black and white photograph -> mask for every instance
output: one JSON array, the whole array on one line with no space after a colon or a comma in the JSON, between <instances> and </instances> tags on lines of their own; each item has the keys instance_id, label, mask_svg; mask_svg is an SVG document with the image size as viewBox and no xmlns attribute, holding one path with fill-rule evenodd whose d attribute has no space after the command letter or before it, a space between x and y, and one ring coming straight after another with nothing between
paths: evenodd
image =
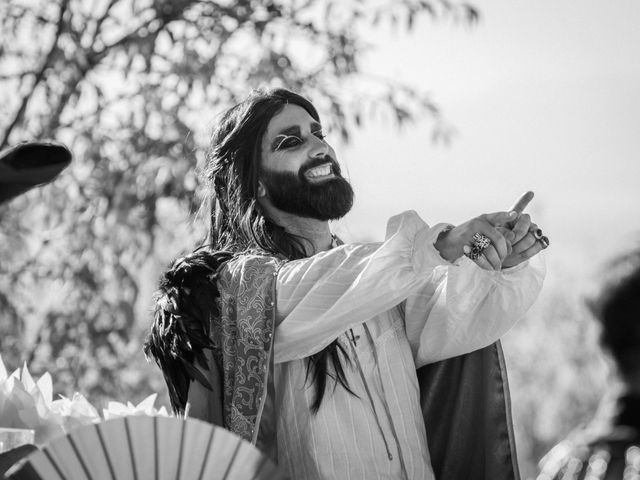
<instances>
[{"instance_id":1,"label":"black and white photograph","mask_svg":"<svg viewBox=\"0 0 640 480\"><path fill-rule=\"evenodd\" d=\"M640 480L640 5L637 1L369 0L0 0L0 477L9 480L283 479L301 480Z\"/></svg>"}]
</instances>

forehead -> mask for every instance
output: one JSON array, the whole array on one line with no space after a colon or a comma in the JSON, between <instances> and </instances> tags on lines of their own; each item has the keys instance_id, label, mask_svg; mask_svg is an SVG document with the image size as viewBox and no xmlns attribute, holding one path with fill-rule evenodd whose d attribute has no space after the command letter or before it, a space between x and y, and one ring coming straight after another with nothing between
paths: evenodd
<instances>
[{"instance_id":1,"label":"forehead","mask_svg":"<svg viewBox=\"0 0 640 480\"><path fill-rule=\"evenodd\" d=\"M292 104L286 104L279 113L272 117L267 127L266 136L269 137L277 135L282 131L293 126L298 126L303 130L312 125L317 125L318 123L305 109L298 105Z\"/></svg>"}]
</instances>

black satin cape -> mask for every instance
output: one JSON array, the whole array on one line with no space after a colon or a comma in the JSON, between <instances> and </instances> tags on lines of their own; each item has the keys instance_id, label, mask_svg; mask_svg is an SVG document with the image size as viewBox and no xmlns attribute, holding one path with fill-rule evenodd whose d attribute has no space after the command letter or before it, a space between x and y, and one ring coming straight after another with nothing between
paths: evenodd
<instances>
[{"instance_id":1,"label":"black satin cape","mask_svg":"<svg viewBox=\"0 0 640 480\"><path fill-rule=\"evenodd\" d=\"M418 368L417 373L420 386L421 400L433 470L438 480L520 480L512 425L509 390L501 345L499 341L480 350Z\"/></svg>"}]
</instances>

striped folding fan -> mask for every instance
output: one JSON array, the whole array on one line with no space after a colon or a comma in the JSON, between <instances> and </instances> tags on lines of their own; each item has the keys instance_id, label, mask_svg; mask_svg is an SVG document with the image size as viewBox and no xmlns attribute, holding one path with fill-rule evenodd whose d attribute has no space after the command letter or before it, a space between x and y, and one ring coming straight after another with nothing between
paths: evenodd
<instances>
[{"instance_id":1,"label":"striped folding fan","mask_svg":"<svg viewBox=\"0 0 640 480\"><path fill-rule=\"evenodd\" d=\"M150 416L128 416L78 428L65 435L54 439L41 449L31 454L7 473L7 478L19 480L152 480L215 480L282 479L286 478L280 469L255 447L238 436L222 428L197 420Z\"/></svg>"}]
</instances>

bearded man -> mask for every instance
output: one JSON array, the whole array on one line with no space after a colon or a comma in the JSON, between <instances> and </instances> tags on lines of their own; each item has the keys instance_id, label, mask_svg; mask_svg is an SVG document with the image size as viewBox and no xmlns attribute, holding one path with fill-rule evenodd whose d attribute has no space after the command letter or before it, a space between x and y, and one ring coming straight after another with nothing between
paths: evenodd
<instances>
[{"instance_id":1,"label":"bearded man","mask_svg":"<svg viewBox=\"0 0 640 480\"><path fill-rule=\"evenodd\" d=\"M441 431L439 413L452 384L440 380L452 372L439 370L426 375L427 386L420 386L416 369L490 347L528 310L541 288L543 273L528 261L549 244L527 215L513 211L481 215L455 227L446 223L430 227L413 211L389 219L385 240L379 243L343 245L330 231L329 221L343 217L353 205L353 190L341 174L335 153L325 138L317 111L309 101L293 92L278 89L255 92L223 115L212 139L205 172L211 189L210 236L207 246L177 261L165 276L158 296L155 319L145 351L157 360L167 381L174 410L224 426L263 449L295 479L434 479L434 472L448 472L440 454L434 466L429 450L456 440L448 432L429 439L430 422ZM475 471L470 478L516 478L518 474L508 438L474 440L483 463L494 454L498 467ZM498 423L510 427L500 366L492 374L478 377L499 383L501 395L493 396L489 385L479 385L484 396L474 408L482 410L492 402L502 403ZM481 415L465 406L454 414L463 424L474 425L470 417ZM455 383L467 382L456 363ZM466 462L465 458L447 458L445 462Z\"/></svg>"}]
</instances>

